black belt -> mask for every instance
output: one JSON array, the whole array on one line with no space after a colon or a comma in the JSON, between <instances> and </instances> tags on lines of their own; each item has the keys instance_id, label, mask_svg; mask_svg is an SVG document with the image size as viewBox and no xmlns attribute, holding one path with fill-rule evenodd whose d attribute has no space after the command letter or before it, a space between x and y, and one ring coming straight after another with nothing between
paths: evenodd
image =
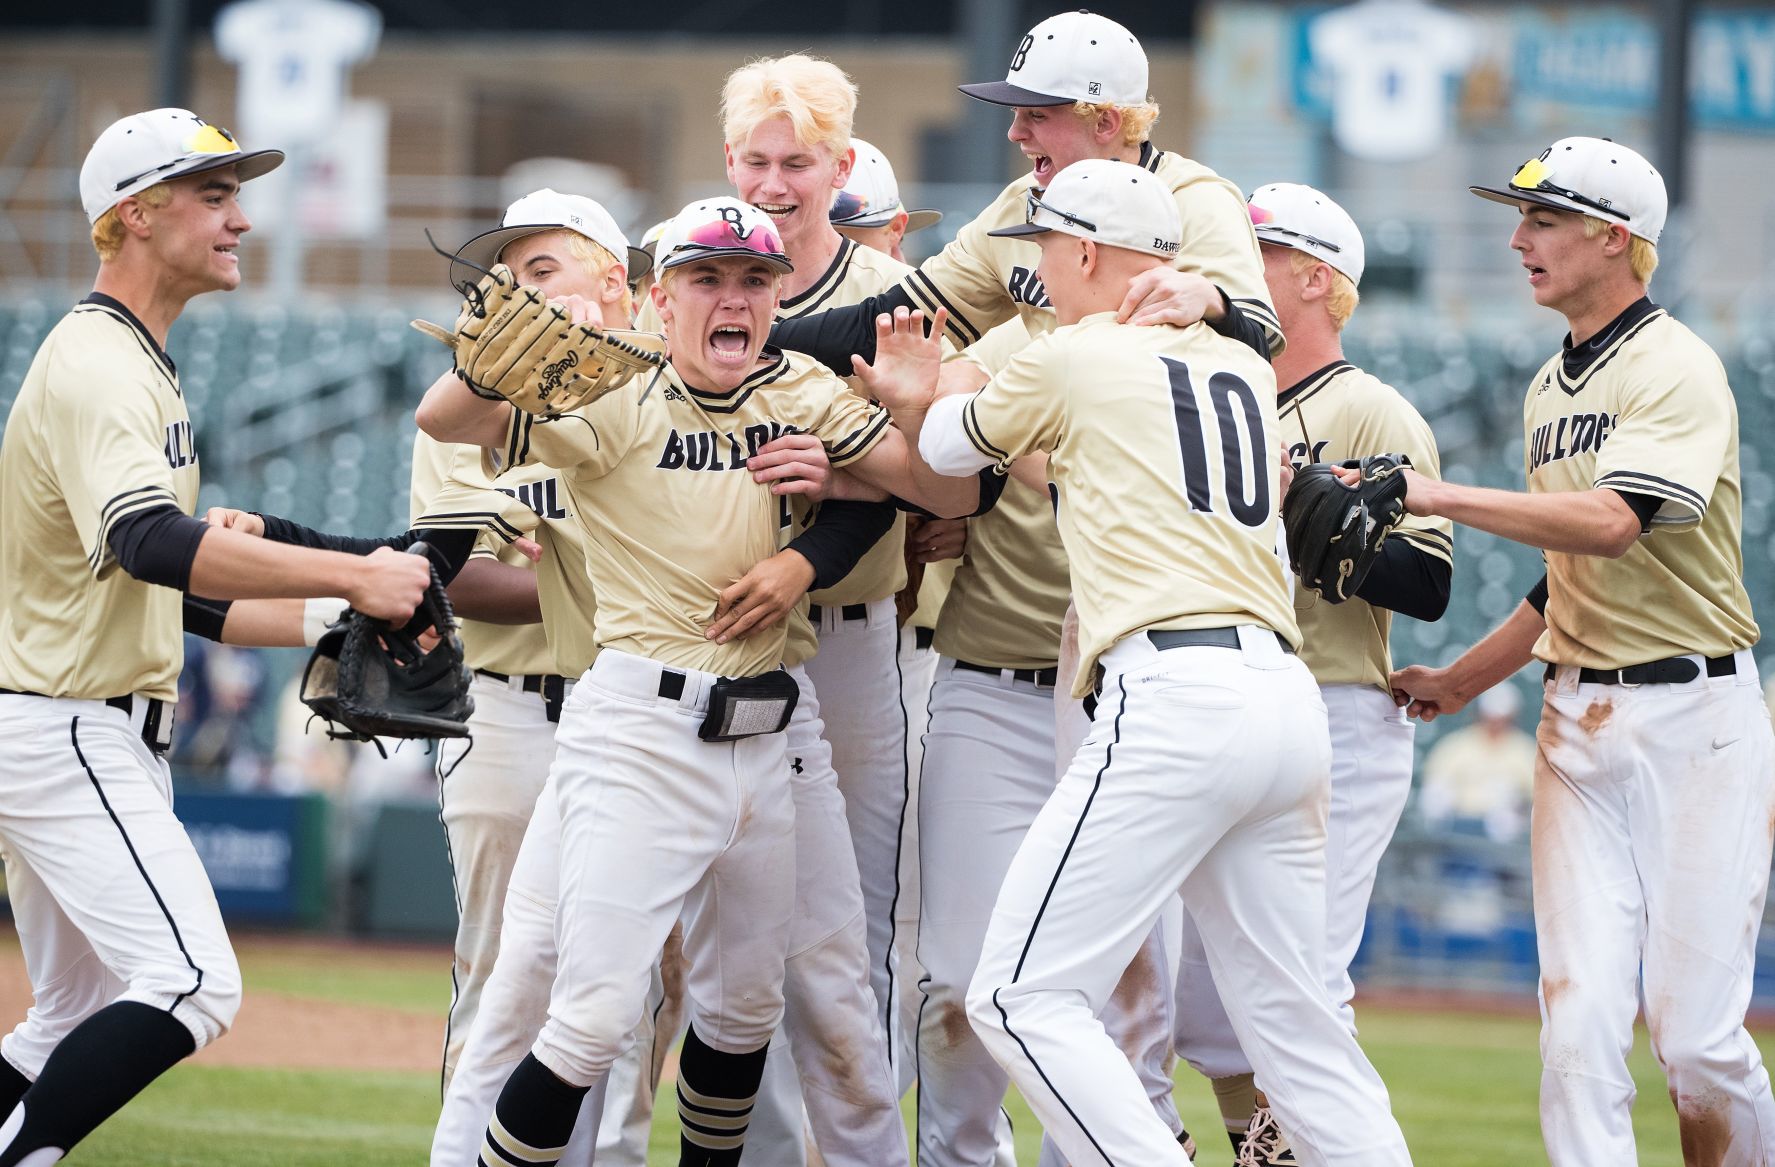
<instances>
[{"instance_id":1,"label":"black belt","mask_svg":"<svg viewBox=\"0 0 1775 1167\"><path fill-rule=\"evenodd\" d=\"M552 674L528 674L519 676L522 691L542 695L547 721L558 724L565 697L567 678ZM489 669L475 669L476 673L504 684L508 684L514 677Z\"/></svg>"},{"instance_id":2,"label":"black belt","mask_svg":"<svg viewBox=\"0 0 1775 1167\"><path fill-rule=\"evenodd\" d=\"M152 698L138 698L134 694L102 699L105 705L123 712L127 718L133 718L137 700L145 701L147 705L141 728L141 737L145 745L156 755L163 755L170 749L172 723L169 713L174 707L174 703ZM49 698L44 694L0 688L0 695L23 695Z\"/></svg>"},{"instance_id":3,"label":"black belt","mask_svg":"<svg viewBox=\"0 0 1775 1167\"><path fill-rule=\"evenodd\" d=\"M865 603L844 604L839 610L841 617L844 621L865 620L868 615L869 605ZM817 622L821 620L824 610L822 606L817 604L809 604L809 616L810 622Z\"/></svg>"},{"instance_id":4,"label":"black belt","mask_svg":"<svg viewBox=\"0 0 1775 1167\"><path fill-rule=\"evenodd\" d=\"M997 676L1009 671L1014 681L1022 681L1041 687L1053 688L1057 683L1058 675L1058 667L1012 669L1008 670L993 666L956 659L954 668Z\"/></svg>"},{"instance_id":5,"label":"black belt","mask_svg":"<svg viewBox=\"0 0 1775 1167\"><path fill-rule=\"evenodd\" d=\"M1241 648L1237 629L1233 627L1180 630L1166 629L1149 629L1145 634L1154 647L1161 650L1183 647L1217 647L1235 649ZM1276 638L1283 652L1292 655L1295 650L1281 634L1272 633Z\"/></svg>"},{"instance_id":6,"label":"black belt","mask_svg":"<svg viewBox=\"0 0 1775 1167\"><path fill-rule=\"evenodd\" d=\"M677 700L681 698L686 686L686 673L669 669L663 669L660 675L658 690L659 697L671 700Z\"/></svg>"},{"instance_id":7,"label":"black belt","mask_svg":"<svg viewBox=\"0 0 1775 1167\"><path fill-rule=\"evenodd\" d=\"M1608 685L1627 684L1678 684L1696 680L1703 672L1691 657L1679 656L1626 667L1618 670L1579 669L1579 683ZM1705 672L1708 677L1734 676L1737 671L1735 655L1705 659ZM1544 670L1544 680L1555 680L1558 666L1549 663Z\"/></svg>"},{"instance_id":8,"label":"black belt","mask_svg":"<svg viewBox=\"0 0 1775 1167\"><path fill-rule=\"evenodd\" d=\"M930 649L934 642L934 629L922 626L914 626L915 645L917 649L924 650Z\"/></svg>"}]
</instances>

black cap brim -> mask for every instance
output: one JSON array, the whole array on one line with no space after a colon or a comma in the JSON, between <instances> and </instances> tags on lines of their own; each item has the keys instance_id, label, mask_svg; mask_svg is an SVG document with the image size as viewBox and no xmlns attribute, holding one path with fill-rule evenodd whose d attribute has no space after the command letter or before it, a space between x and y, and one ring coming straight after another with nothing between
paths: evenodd
<instances>
[{"instance_id":1,"label":"black cap brim","mask_svg":"<svg viewBox=\"0 0 1775 1167\"><path fill-rule=\"evenodd\" d=\"M526 236L554 230L575 230L560 224L533 224L500 227L473 237L459 248L452 263L449 278L452 286L461 286L465 281L471 285L478 284L483 277L482 269L492 269L503 250L509 243ZM632 283L644 277L653 267L652 253L630 245L627 250L626 262L627 280Z\"/></svg>"},{"instance_id":2,"label":"black cap brim","mask_svg":"<svg viewBox=\"0 0 1775 1167\"><path fill-rule=\"evenodd\" d=\"M989 236L1000 237L1024 237L1047 233L1056 229L1048 226L1032 223L1025 223L986 232Z\"/></svg>"},{"instance_id":3,"label":"black cap brim","mask_svg":"<svg viewBox=\"0 0 1775 1167\"><path fill-rule=\"evenodd\" d=\"M1591 213L1576 203L1562 200L1545 192L1522 190L1514 187L1494 188L1470 185L1468 189L1472 193L1484 199L1506 205L1516 206L1522 203L1528 203L1568 212Z\"/></svg>"},{"instance_id":4,"label":"black cap brim","mask_svg":"<svg viewBox=\"0 0 1775 1167\"><path fill-rule=\"evenodd\" d=\"M1016 86L1004 81L964 84L957 87L961 92L971 97L996 105L1016 107L1044 107L1076 104L1073 99L1039 93Z\"/></svg>"},{"instance_id":5,"label":"black cap brim","mask_svg":"<svg viewBox=\"0 0 1775 1167\"><path fill-rule=\"evenodd\" d=\"M285 160L285 152L275 149L262 150L219 156L200 162L156 181L168 181L230 166L235 167L237 181L243 183L264 175L279 167Z\"/></svg>"},{"instance_id":6,"label":"black cap brim","mask_svg":"<svg viewBox=\"0 0 1775 1167\"><path fill-rule=\"evenodd\" d=\"M765 263L781 273L788 274L794 270L792 263L785 257L772 256L748 248L730 247L694 247L680 249L674 253L670 261L659 264L661 271L708 259L735 257L753 259Z\"/></svg>"}]
</instances>

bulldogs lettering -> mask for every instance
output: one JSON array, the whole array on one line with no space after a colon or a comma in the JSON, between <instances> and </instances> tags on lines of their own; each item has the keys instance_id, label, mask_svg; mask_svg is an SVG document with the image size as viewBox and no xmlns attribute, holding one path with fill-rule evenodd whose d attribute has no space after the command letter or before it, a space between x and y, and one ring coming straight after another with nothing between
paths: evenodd
<instances>
[{"instance_id":1,"label":"bulldogs lettering","mask_svg":"<svg viewBox=\"0 0 1775 1167\"><path fill-rule=\"evenodd\" d=\"M1529 468L1531 472L1553 461L1599 450L1616 425L1618 416L1605 413L1585 413L1571 415L1538 426L1531 436Z\"/></svg>"},{"instance_id":2,"label":"bulldogs lettering","mask_svg":"<svg viewBox=\"0 0 1775 1167\"><path fill-rule=\"evenodd\" d=\"M764 445L782 435L800 432L799 427L772 422L749 425L743 431L744 443L732 432L708 430L682 434L674 427L668 434L657 468L720 471L745 469L747 458Z\"/></svg>"},{"instance_id":3,"label":"bulldogs lettering","mask_svg":"<svg viewBox=\"0 0 1775 1167\"><path fill-rule=\"evenodd\" d=\"M1014 266L1008 281L1008 291L1013 302L1028 304L1040 308L1050 308L1051 304L1044 287L1035 271L1019 266Z\"/></svg>"},{"instance_id":4,"label":"bulldogs lettering","mask_svg":"<svg viewBox=\"0 0 1775 1167\"><path fill-rule=\"evenodd\" d=\"M194 464L198 461L191 424L188 420L180 420L167 426L164 450L169 467L175 470Z\"/></svg>"}]
</instances>

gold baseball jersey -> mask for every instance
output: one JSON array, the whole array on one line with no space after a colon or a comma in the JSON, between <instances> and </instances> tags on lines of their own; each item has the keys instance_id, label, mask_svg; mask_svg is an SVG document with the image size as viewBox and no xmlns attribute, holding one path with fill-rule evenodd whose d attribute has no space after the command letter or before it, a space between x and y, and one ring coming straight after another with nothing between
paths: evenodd
<instances>
[{"instance_id":1,"label":"gold baseball jersey","mask_svg":"<svg viewBox=\"0 0 1775 1167\"><path fill-rule=\"evenodd\" d=\"M1405 453L1416 470L1432 478L1440 478L1439 453L1429 425L1398 391L1342 359L1320 369L1278 395L1278 412L1282 437L1289 442L1289 458L1297 469L1313 462L1335 462L1382 453ZM1391 611L1355 597L1333 605L1295 580L1294 603L1302 637L1301 656L1320 684L1350 683L1372 685L1389 692ZM1452 522L1408 516L1388 538L1403 540L1453 566Z\"/></svg>"},{"instance_id":2,"label":"gold baseball jersey","mask_svg":"<svg viewBox=\"0 0 1775 1167\"><path fill-rule=\"evenodd\" d=\"M916 607L906 623L916 628L935 629L951 588L960 560L948 559L925 565L917 592Z\"/></svg>"},{"instance_id":3,"label":"gold baseball jersey","mask_svg":"<svg viewBox=\"0 0 1775 1167\"><path fill-rule=\"evenodd\" d=\"M66 315L46 337L28 370L0 441L0 688L52 696L102 700L134 693L175 701L182 662L182 596L177 590L136 580L121 569L108 542L115 523L134 512L170 504L190 515L199 492L198 458L175 367L143 325L120 302L95 292Z\"/></svg>"},{"instance_id":4,"label":"gold baseball jersey","mask_svg":"<svg viewBox=\"0 0 1775 1167\"><path fill-rule=\"evenodd\" d=\"M1027 238L993 237L988 232L1027 221L1027 194L1034 186L1033 175L1025 175L1008 185L995 202L962 229L939 254L927 260L902 283L912 299L928 313L949 309L948 335L959 348L969 346L1012 315L1022 316L1033 336L1055 328L1054 311L1036 272L1040 257L1040 245ZM1163 179L1173 192L1182 215L1183 235L1174 267L1200 274L1221 288L1232 303L1260 324L1266 334L1272 355L1282 351L1284 341L1263 276L1261 257L1246 202L1238 187L1198 162L1144 143L1137 164Z\"/></svg>"},{"instance_id":5,"label":"gold baseball jersey","mask_svg":"<svg viewBox=\"0 0 1775 1167\"><path fill-rule=\"evenodd\" d=\"M1098 656L1123 637L1148 628L1185 629L1254 624L1273 629L1293 645L1299 642L1287 573L1277 552L1278 432L1274 375L1264 357L1200 324L1189 327L1117 325L1109 312L1095 314L1034 341L963 407L962 428L977 451L1003 465L1033 450L1048 450L1060 535L1070 562L1072 590L1079 614L1081 658L1072 693L1081 697L1092 689Z\"/></svg>"},{"instance_id":6,"label":"gold baseball jersey","mask_svg":"<svg viewBox=\"0 0 1775 1167\"><path fill-rule=\"evenodd\" d=\"M595 658L591 622L594 598L586 567L584 543L571 494L555 469L539 464L516 467L491 478L479 447L440 444L422 435L419 440L450 455L436 488L414 522L415 528L484 528L487 536L477 544L476 555L492 554L500 563L535 571L542 624L503 625L463 620L462 636L469 666L512 675L554 674L577 678ZM519 533L536 539L543 547L542 559L534 565L511 544ZM415 446L415 495L418 499L420 452Z\"/></svg>"},{"instance_id":7,"label":"gold baseball jersey","mask_svg":"<svg viewBox=\"0 0 1775 1167\"><path fill-rule=\"evenodd\" d=\"M1012 478L993 510L969 520L967 543L936 626L934 645L942 655L999 668L1047 668L1058 662L1061 623L1071 595L1069 568L1057 525L1052 499ZM1002 372L1032 340L1024 320L1014 317L994 327L980 342L963 351L960 358L977 365L990 376Z\"/></svg>"},{"instance_id":8,"label":"gold baseball jersey","mask_svg":"<svg viewBox=\"0 0 1775 1167\"><path fill-rule=\"evenodd\" d=\"M648 657L664 664L732 676L754 675L782 663L787 633L783 625L720 646L704 635L721 591L781 547L790 521L786 498L773 495L745 471L748 454L786 432L808 432L822 439L832 464L840 468L867 453L883 438L889 424L886 412L860 399L827 370L802 356L767 350L756 369L731 392L705 391L687 386L670 364L653 376L641 377L579 411L548 421L514 411L503 456L504 465L548 464L560 468L588 532L587 559L597 596L594 624L597 645Z\"/></svg>"},{"instance_id":9,"label":"gold baseball jersey","mask_svg":"<svg viewBox=\"0 0 1775 1167\"><path fill-rule=\"evenodd\" d=\"M1683 654L1724 655L1757 643L1758 631L1742 581L1741 500L1737 409L1723 367L1714 352L1681 323L1648 303L1644 315L1626 318L1578 376L1568 376L1558 353L1533 378L1524 403L1527 488L1534 493L1612 488L1660 499L1651 527L1619 560L1546 551L1548 575L1547 630L1536 645L1536 655L1557 664L1612 669Z\"/></svg>"}]
</instances>

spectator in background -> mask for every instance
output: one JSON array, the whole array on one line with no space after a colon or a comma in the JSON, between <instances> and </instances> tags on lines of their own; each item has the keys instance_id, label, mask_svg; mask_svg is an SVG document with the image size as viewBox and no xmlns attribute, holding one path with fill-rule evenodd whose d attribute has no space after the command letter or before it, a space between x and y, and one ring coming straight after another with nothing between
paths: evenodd
<instances>
[{"instance_id":1,"label":"spectator in background","mask_svg":"<svg viewBox=\"0 0 1775 1167\"><path fill-rule=\"evenodd\" d=\"M1516 723L1522 702L1515 685L1500 685L1486 691L1476 702L1477 721L1443 736L1426 755L1419 807L1427 826L1485 835L1498 842L1513 842L1523 837L1533 793L1536 740Z\"/></svg>"}]
</instances>

